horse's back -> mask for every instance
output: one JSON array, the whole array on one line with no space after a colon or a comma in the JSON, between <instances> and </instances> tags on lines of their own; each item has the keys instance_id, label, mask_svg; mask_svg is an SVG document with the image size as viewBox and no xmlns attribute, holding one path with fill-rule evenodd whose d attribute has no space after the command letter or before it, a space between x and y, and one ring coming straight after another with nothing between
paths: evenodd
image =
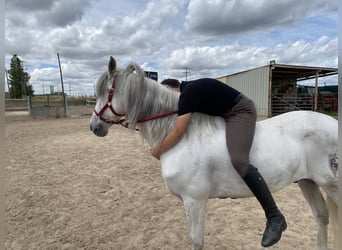
<instances>
[{"instance_id":1,"label":"horse's back","mask_svg":"<svg viewBox=\"0 0 342 250\"><path fill-rule=\"evenodd\" d=\"M303 129L298 131L306 132L309 128L309 130L313 129L322 130L332 130L331 132L337 135L337 120L330 116L320 113L312 111L292 111L258 122L264 126L281 127L287 130L287 132L291 133L297 129L293 128L301 128Z\"/></svg>"},{"instance_id":2,"label":"horse's back","mask_svg":"<svg viewBox=\"0 0 342 250\"><path fill-rule=\"evenodd\" d=\"M313 112L303 111L293 111L257 123L255 135L250 154L250 160L260 171L268 183L272 191L277 191L300 179L309 177L307 163L312 154L317 154L324 147L328 147L330 151L335 151L335 142L337 142L337 124L336 120L325 115ZM181 195L183 191L198 196L207 194L211 197L243 197L252 195L236 172L231 163L225 140L225 129L224 122L218 119L216 130L201 133L201 129L181 140L175 147L164 154L161 159L163 176L169 189L174 193Z\"/></svg>"},{"instance_id":3,"label":"horse's back","mask_svg":"<svg viewBox=\"0 0 342 250\"><path fill-rule=\"evenodd\" d=\"M300 143L313 143L322 150L325 149L320 147L337 148L338 136L338 123L336 119L330 116L321 113L310 111L293 111L259 122L259 125L265 129L274 130L278 130L285 134L290 136L296 139Z\"/></svg>"}]
</instances>

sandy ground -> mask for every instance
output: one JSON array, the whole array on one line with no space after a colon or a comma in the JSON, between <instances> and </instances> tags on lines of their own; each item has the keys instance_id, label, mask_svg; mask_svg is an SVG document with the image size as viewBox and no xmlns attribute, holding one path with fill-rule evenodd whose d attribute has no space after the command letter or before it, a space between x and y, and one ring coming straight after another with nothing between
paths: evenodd
<instances>
[{"instance_id":1,"label":"sandy ground","mask_svg":"<svg viewBox=\"0 0 342 250\"><path fill-rule=\"evenodd\" d=\"M6 114L6 182L7 188L6 203L6 249L101 249L190 249L183 204L167 191L162 180L159 162L150 156L149 149L137 132L132 132L120 126L112 127L108 136L104 138L98 138L89 131L89 116L73 116L68 118L50 119L34 119L25 114L15 115ZM205 249L228 249L249 250L262 249L260 242L265 223L262 210L254 198L226 200L213 199L208 202L205 232ZM316 249L316 226L310 209L301 194L297 185L293 184L284 190L273 195L288 221L288 227L279 243L270 249ZM329 245L332 249L332 236L329 236Z\"/></svg>"}]
</instances>

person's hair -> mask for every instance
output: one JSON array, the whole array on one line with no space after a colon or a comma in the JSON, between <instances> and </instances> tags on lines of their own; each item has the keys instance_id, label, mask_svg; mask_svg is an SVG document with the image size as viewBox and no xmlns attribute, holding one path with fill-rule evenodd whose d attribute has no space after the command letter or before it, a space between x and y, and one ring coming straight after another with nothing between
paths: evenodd
<instances>
[{"instance_id":1,"label":"person's hair","mask_svg":"<svg viewBox=\"0 0 342 250\"><path fill-rule=\"evenodd\" d=\"M166 79L162 81L161 84L165 86L167 86L173 88L178 88L180 86L180 82L176 79Z\"/></svg>"}]
</instances>

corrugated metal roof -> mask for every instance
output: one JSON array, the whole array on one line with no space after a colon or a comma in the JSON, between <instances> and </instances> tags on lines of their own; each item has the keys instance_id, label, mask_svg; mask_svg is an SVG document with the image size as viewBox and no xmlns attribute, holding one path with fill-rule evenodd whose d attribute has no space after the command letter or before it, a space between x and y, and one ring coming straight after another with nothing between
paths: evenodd
<instances>
[{"instance_id":1,"label":"corrugated metal roof","mask_svg":"<svg viewBox=\"0 0 342 250\"><path fill-rule=\"evenodd\" d=\"M272 76L274 80L283 79L294 79L298 81L304 80L311 79L316 77L316 73L318 73L318 77L323 77L338 74L338 68L329 67L325 67L307 66L296 65L280 64L272 63L267 65L235 73L220 77L221 78L247 73L249 71L266 67L270 67L272 71Z\"/></svg>"},{"instance_id":2,"label":"corrugated metal roof","mask_svg":"<svg viewBox=\"0 0 342 250\"><path fill-rule=\"evenodd\" d=\"M316 73L318 73L318 77L322 77L339 74L338 73L338 69L336 68L319 67L309 66L285 65L287 64L272 64L270 65L272 72L272 78L273 80L277 80L282 79L280 80L289 79L294 79L298 81L310 79L312 79L316 77Z\"/></svg>"}]
</instances>

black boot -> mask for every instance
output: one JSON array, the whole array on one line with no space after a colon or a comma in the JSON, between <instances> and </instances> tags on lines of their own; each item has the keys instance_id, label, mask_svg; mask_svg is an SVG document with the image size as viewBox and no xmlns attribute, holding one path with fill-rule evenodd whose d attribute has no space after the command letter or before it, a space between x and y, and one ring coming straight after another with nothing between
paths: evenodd
<instances>
[{"instance_id":1,"label":"black boot","mask_svg":"<svg viewBox=\"0 0 342 250\"><path fill-rule=\"evenodd\" d=\"M284 217L278 209L268 188L266 183L263 178L255 167L251 165L249 165L248 169L243 179L252 192L255 196L263 208L264 209L267 220L266 228L264 232L261 244L264 247L268 247L273 245L279 241L281 237L282 233L286 229L287 225Z\"/></svg>"}]
</instances>

